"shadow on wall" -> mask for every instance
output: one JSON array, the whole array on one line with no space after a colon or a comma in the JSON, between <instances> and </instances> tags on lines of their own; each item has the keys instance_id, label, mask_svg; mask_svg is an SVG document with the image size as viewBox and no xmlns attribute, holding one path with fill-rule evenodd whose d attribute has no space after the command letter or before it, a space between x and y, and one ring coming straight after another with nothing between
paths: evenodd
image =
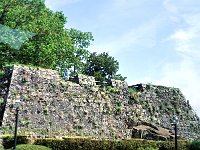
<instances>
[{"instance_id":1,"label":"shadow on wall","mask_svg":"<svg viewBox=\"0 0 200 150\"><path fill-rule=\"evenodd\" d=\"M9 89L10 84L13 70L13 66L8 66L4 67L1 67L0 70L0 126L2 126L2 122L4 113L7 100Z\"/></svg>"}]
</instances>

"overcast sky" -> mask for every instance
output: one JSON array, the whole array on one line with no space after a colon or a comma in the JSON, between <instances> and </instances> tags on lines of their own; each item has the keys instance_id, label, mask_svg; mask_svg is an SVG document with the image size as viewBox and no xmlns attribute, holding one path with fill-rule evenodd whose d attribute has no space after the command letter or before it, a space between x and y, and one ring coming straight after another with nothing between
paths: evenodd
<instances>
[{"instance_id":1,"label":"overcast sky","mask_svg":"<svg viewBox=\"0 0 200 150\"><path fill-rule=\"evenodd\" d=\"M200 87L200 20L200 0L56 0L46 0L46 6L55 11L62 11L68 17L66 27L79 29L82 31L92 32L95 40L90 47L90 51L103 52L107 52L118 60L120 65L119 73L127 77L127 81L129 85L140 83L151 83L157 85L161 85L180 88L180 89L198 114L200 116Z\"/></svg>"}]
</instances>

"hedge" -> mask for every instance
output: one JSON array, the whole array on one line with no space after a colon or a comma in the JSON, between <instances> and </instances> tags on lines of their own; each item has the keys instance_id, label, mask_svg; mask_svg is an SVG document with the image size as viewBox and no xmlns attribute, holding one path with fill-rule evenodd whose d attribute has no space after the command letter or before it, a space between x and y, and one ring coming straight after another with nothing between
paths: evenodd
<instances>
[{"instance_id":1,"label":"hedge","mask_svg":"<svg viewBox=\"0 0 200 150\"><path fill-rule=\"evenodd\" d=\"M9 149L9 148L13 147L14 141L14 136L12 135L3 135L2 138L2 145L3 145L5 149ZM28 136L20 135L18 135L17 138L17 144L28 144L30 140L26 137Z\"/></svg>"},{"instance_id":2,"label":"hedge","mask_svg":"<svg viewBox=\"0 0 200 150\"><path fill-rule=\"evenodd\" d=\"M132 150L136 150L139 148L149 149L148 148L154 149L159 148L159 150L174 150L174 142L172 141L156 141L152 140L134 139L114 140L103 139L101 140L88 138L78 137L71 137L60 139L49 138L41 139L30 139L25 136L18 136L17 144L27 144L31 142L29 141L33 141L33 144L38 145L42 145L53 149L54 150ZM5 149L13 147L13 136L3 136L3 145ZM187 141L183 141L179 140L178 143L178 149L181 150L188 150L188 148L191 142Z\"/></svg>"},{"instance_id":3,"label":"hedge","mask_svg":"<svg viewBox=\"0 0 200 150\"><path fill-rule=\"evenodd\" d=\"M174 142L172 141L163 141L143 140L128 139L122 140L97 140L86 138L70 138L66 139L41 139L37 139L35 140L35 144L42 145L49 147L56 150L75 150L73 149L80 150L131 150L141 148L146 148L150 147L155 149L158 148L160 149L158 150L174 150ZM189 141L178 141L178 149L181 150L188 150L188 147L190 143Z\"/></svg>"},{"instance_id":4,"label":"hedge","mask_svg":"<svg viewBox=\"0 0 200 150\"><path fill-rule=\"evenodd\" d=\"M189 149L190 150L200 150L200 141L194 141L190 144Z\"/></svg>"}]
</instances>

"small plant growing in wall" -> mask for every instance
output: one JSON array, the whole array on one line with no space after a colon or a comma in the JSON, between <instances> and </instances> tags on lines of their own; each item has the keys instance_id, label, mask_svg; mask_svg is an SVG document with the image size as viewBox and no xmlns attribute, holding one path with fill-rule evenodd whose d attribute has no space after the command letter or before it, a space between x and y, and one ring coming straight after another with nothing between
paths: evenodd
<instances>
[{"instance_id":1,"label":"small plant growing in wall","mask_svg":"<svg viewBox=\"0 0 200 150\"><path fill-rule=\"evenodd\" d=\"M44 116L45 115L48 115L48 108L45 108L43 111Z\"/></svg>"},{"instance_id":2,"label":"small plant growing in wall","mask_svg":"<svg viewBox=\"0 0 200 150\"><path fill-rule=\"evenodd\" d=\"M121 106L122 102L122 100L117 100L114 102L118 105L116 106Z\"/></svg>"},{"instance_id":3,"label":"small plant growing in wall","mask_svg":"<svg viewBox=\"0 0 200 150\"><path fill-rule=\"evenodd\" d=\"M120 114L122 112L123 108L120 106L115 106L115 112L116 114Z\"/></svg>"},{"instance_id":4,"label":"small plant growing in wall","mask_svg":"<svg viewBox=\"0 0 200 150\"><path fill-rule=\"evenodd\" d=\"M25 120L25 122L24 123L27 128L28 128L29 124L30 126L31 121L29 120Z\"/></svg>"},{"instance_id":5,"label":"small plant growing in wall","mask_svg":"<svg viewBox=\"0 0 200 150\"><path fill-rule=\"evenodd\" d=\"M108 86L107 85L106 90L108 93L117 93L119 91L116 87Z\"/></svg>"},{"instance_id":6,"label":"small plant growing in wall","mask_svg":"<svg viewBox=\"0 0 200 150\"><path fill-rule=\"evenodd\" d=\"M124 100L124 98L120 96L119 98L115 99L115 105L116 103L115 110L116 114L119 114L122 110L122 104Z\"/></svg>"},{"instance_id":7,"label":"small plant growing in wall","mask_svg":"<svg viewBox=\"0 0 200 150\"><path fill-rule=\"evenodd\" d=\"M129 95L130 93L130 98L128 103L130 104L134 104L134 103L138 104L139 102L139 96L140 92L139 92L134 88L129 88L128 91Z\"/></svg>"},{"instance_id":8,"label":"small plant growing in wall","mask_svg":"<svg viewBox=\"0 0 200 150\"><path fill-rule=\"evenodd\" d=\"M134 95L137 94L137 90L134 88L130 88L129 87L128 92L130 95Z\"/></svg>"}]
</instances>

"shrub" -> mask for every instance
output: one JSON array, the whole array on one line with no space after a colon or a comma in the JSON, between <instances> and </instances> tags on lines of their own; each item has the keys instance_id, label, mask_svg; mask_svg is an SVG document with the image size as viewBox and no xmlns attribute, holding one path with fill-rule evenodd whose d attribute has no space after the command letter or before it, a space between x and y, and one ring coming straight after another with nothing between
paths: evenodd
<instances>
[{"instance_id":1,"label":"shrub","mask_svg":"<svg viewBox=\"0 0 200 150\"><path fill-rule=\"evenodd\" d=\"M52 150L50 148L43 146L39 145L25 144L20 144L22 145L17 145L16 148L16 150ZM12 150L11 148L10 150Z\"/></svg>"},{"instance_id":2,"label":"shrub","mask_svg":"<svg viewBox=\"0 0 200 150\"><path fill-rule=\"evenodd\" d=\"M66 143L65 145L64 140L60 139L46 138L48 139L36 139L34 143L34 144L38 145L42 145L47 147L51 147L52 149L61 150L67 150L68 148L68 144Z\"/></svg>"},{"instance_id":3,"label":"shrub","mask_svg":"<svg viewBox=\"0 0 200 150\"><path fill-rule=\"evenodd\" d=\"M102 139L102 140L87 138L89 137L65 137L62 139L47 138L45 139L31 139L34 141L32 141L34 145L42 145L53 149L54 150L134 150L156 150L156 148L159 148L159 150L173 150L174 148L174 141L156 141L152 140L134 139L113 140ZM13 136L9 136L9 135L5 136L4 134L3 139L3 147L7 149L13 147ZM189 144L191 148L192 146L194 143L190 145L190 141L183 141L179 140L178 143L178 150L188 150ZM30 139L26 138L26 136L18 136L17 144L25 144L30 143ZM195 149L189 149L192 150L197 150Z\"/></svg>"},{"instance_id":4,"label":"shrub","mask_svg":"<svg viewBox=\"0 0 200 150\"><path fill-rule=\"evenodd\" d=\"M193 141L189 146L189 150L200 150L200 141Z\"/></svg>"},{"instance_id":5,"label":"shrub","mask_svg":"<svg viewBox=\"0 0 200 150\"><path fill-rule=\"evenodd\" d=\"M128 88L128 92L130 95L134 94L138 92L135 88Z\"/></svg>"},{"instance_id":6,"label":"shrub","mask_svg":"<svg viewBox=\"0 0 200 150\"><path fill-rule=\"evenodd\" d=\"M14 140L14 136L12 135L3 135L2 137L3 141L2 144L6 150L7 149L13 147ZM17 144L25 144L29 143L29 140L26 136L22 135L18 135L17 138Z\"/></svg>"},{"instance_id":7,"label":"shrub","mask_svg":"<svg viewBox=\"0 0 200 150\"><path fill-rule=\"evenodd\" d=\"M65 138L64 140L62 139L37 139L35 142L35 144L42 145L49 147L53 148L51 149L62 150L75 150L73 149L80 150L134 150L157 150L159 147L159 150L173 150L174 148L174 142L172 141L155 141L151 140L135 139L114 140L105 140L107 139L101 140L85 138L79 138L81 137L77 138ZM187 149L189 142L187 141L178 141L178 150L188 150L188 147Z\"/></svg>"},{"instance_id":8,"label":"shrub","mask_svg":"<svg viewBox=\"0 0 200 150\"><path fill-rule=\"evenodd\" d=\"M106 86L106 91L109 93L117 93L119 90L115 87L110 86Z\"/></svg>"}]
</instances>

